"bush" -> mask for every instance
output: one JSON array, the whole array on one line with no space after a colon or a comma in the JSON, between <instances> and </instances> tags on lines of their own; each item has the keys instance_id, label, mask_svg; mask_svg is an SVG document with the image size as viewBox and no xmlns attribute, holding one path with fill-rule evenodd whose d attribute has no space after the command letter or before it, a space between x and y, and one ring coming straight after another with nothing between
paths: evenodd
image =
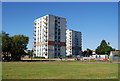
<instances>
[{"instance_id":1,"label":"bush","mask_svg":"<svg viewBox=\"0 0 120 81\"><path fill-rule=\"evenodd\" d=\"M113 56L120 57L120 55L115 55Z\"/></svg>"},{"instance_id":2,"label":"bush","mask_svg":"<svg viewBox=\"0 0 120 81\"><path fill-rule=\"evenodd\" d=\"M37 56L33 58L45 59L45 57L41 57Z\"/></svg>"}]
</instances>

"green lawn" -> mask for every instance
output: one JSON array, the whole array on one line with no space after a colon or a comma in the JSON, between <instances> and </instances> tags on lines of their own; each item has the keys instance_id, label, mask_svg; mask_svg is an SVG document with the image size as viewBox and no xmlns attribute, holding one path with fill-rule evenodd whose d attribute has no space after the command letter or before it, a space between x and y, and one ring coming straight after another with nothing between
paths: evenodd
<instances>
[{"instance_id":1,"label":"green lawn","mask_svg":"<svg viewBox=\"0 0 120 81\"><path fill-rule=\"evenodd\" d=\"M118 64L112 63L88 63L72 62L4 62L3 65L3 79L117 79L118 73Z\"/></svg>"}]
</instances>

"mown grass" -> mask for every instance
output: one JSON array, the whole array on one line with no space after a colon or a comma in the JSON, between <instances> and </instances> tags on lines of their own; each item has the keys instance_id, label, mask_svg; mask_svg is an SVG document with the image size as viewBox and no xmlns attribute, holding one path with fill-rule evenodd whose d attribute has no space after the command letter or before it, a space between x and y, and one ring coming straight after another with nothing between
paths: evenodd
<instances>
[{"instance_id":1,"label":"mown grass","mask_svg":"<svg viewBox=\"0 0 120 81\"><path fill-rule=\"evenodd\" d=\"M3 79L117 79L118 75L118 64L108 63L88 63L72 62L4 62L3 65Z\"/></svg>"}]
</instances>

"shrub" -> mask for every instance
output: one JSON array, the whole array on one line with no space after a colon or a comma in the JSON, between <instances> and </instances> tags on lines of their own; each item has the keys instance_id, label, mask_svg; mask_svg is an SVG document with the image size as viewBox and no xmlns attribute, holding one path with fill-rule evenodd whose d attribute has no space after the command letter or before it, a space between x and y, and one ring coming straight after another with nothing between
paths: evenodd
<instances>
[{"instance_id":1,"label":"shrub","mask_svg":"<svg viewBox=\"0 0 120 81\"><path fill-rule=\"evenodd\" d=\"M36 56L36 57L33 58L45 59L45 57Z\"/></svg>"}]
</instances>

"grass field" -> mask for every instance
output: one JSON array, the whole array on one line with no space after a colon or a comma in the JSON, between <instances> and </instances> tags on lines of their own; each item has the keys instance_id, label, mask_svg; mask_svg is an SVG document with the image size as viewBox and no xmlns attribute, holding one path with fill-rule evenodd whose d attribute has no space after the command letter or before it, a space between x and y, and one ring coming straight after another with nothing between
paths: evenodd
<instances>
[{"instance_id":1,"label":"grass field","mask_svg":"<svg viewBox=\"0 0 120 81\"><path fill-rule=\"evenodd\" d=\"M4 62L3 65L3 79L116 79L118 75L118 64L112 63L88 63L72 62Z\"/></svg>"}]
</instances>

